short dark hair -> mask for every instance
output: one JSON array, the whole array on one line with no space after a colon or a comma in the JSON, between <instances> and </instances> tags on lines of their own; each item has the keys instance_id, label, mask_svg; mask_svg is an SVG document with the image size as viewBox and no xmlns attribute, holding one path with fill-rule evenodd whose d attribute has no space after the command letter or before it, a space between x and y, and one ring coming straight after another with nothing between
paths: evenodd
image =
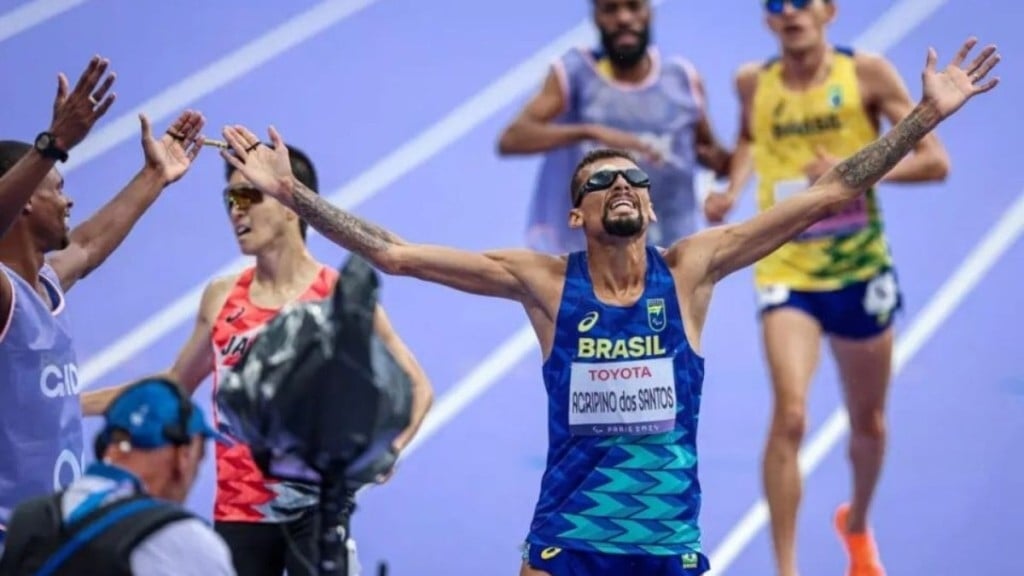
<instances>
[{"instance_id":1,"label":"short dark hair","mask_svg":"<svg viewBox=\"0 0 1024 576\"><path fill-rule=\"evenodd\" d=\"M32 150L33 146L25 142L12 140L4 140L0 142L0 177L7 173L25 154Z\"/></svg>"},{"instance_id":2,"label":"short dark hair","mask_svg":"<svg viewBox=\"0 0 1024 576\"><path fill-rule=\"evenodd\" d=\"M570 185L570 198L574 207L578 205L580 188L583 184L582 174L584 169L595 163L605 160L612 159L625 159L636 164L636 160L630 153L623 150L614 149L600 148L589 152L580 160L575 169L573 175Z\"/></svg>"},{"instance_id":3,"label":"short dark hair","mask_svg":"<svg viewBox=\"0 0 1024 576\"><path fill-rule=\"evenodd\" d=\"M290 144L288 145L289 157L292 171L297 180L314 193L319 193L319 188L318 177L313 162L305 152ZM307 235L308 225L301 217L299 221L300 231L303 239L305 240ZM236 169L229 163L225 163L225 179L229 180ZM263 143L269 146L272 144Z\"/></svg>"}]
</instances>

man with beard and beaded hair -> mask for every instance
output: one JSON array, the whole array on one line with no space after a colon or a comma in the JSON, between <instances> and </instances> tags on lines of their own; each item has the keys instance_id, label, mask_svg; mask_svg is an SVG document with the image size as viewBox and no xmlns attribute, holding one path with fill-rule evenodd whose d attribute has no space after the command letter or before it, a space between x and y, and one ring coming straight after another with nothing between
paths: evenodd
<instances>
[{"instance_id":1,"label":"man with beard and beaded hair","mask_svg":"<svg viewBox=\"0 0 1024 576\"><path fill-rule=\"evenodd\" d=\"M966 64L973 41L968 41L945 69L937 70L935 50L929 50L923 75L923 96L914 109L886 133L833 166L803 192L794 194L743 222L710 228L662 248L650 245L646 235L654 216L650 179L626 151L600 149L587 154L571 175L569 225L585 233L586 249L559 256L522 248L476 252L410 241L331 204L295 179L284 139L271 127L272 146L260 146L258 136L240 125L223 129L231 149L221 153L258 190L284 204L335 244L362 257L384 273L422 279L472 294L506 299L522 306L533 328L543 360L542 376L548 399L548 457L520 571L521 576L587 576L631 574L695 576L708 571L700 527L701 487L698 475L697 436L704 372L700 340L715 285L731 274L753 264L862 197L944 119L955 113L971 98L994 88L999 79L984 80L1000 59L992 46Z\"/></svg>"},{"instance_id":2,"label":"man with beard and beaded hair","mask_svg":"<svg viewBox=\"0 0 1024 576\"><path fill-rule=\"evenodd\" d=\"M532 248L553 253L578 251L586 247L583 233L566 225L566 215L571 208L566 195L551 192L562 188L585 153L602 146L634 152L652 181L652 199L659 218L649 226L648 242L665 246L697 231L699 210L695 191L700 164L721 176L728 172L731 154L715 138L706 113L706 98L702 81L692 63L678 56L664 58L650 42L652 11L649 0L593 0L593 19L602 40L600 49L577 48L569 51L553 64L540 90L501 135L498 148L501 155L545 154L528 216L527 244Z\"/></svg>"}]
</instances>

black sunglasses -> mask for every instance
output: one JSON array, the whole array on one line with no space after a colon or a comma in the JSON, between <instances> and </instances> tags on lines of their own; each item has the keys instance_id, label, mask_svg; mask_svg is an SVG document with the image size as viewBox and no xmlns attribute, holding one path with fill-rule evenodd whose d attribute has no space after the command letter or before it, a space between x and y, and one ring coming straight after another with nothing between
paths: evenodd
<instances>
[{"instance_id":1,"label":"black sunglasses","mask_svg":"<svg viewBox=\"0 0 1024 576\"><path fill-rule=\"evenodd\" d=\"M809 6L814 0L765 0L764 4L767 11L772 14L781 14L784 10L785 4L791 4L795 10L802 10Z\"/></svg>"},{"instance_id":2,"label":"black sunglasses","mask_svg":"<svg viewBox=\"0 0 1024 576\"><path fill-rule=\"evenodd\" d=\"M592 192L604 190L610 187L621 174L631 186L647 188L650 186L650 180L648 174L638 168L628 168L619 170L611 169L600 170L592 174L583 184L578 190L574 204L575 208L579 206L584 196Z\"/></svg>"},{"instance_id":3,"label":"black sunglasses","mask_svg":"<svg viewBox=\"0 0 1024 576\"><path fill-rule=\"evenodd\" d=\"M225 206L229 212L234 206L241 210L246 210L253 204L257 204L261 202L263 198L263 193L256 188L248 187L236 187L225 189L223 195Z\"/></svg>"}]
</instances>

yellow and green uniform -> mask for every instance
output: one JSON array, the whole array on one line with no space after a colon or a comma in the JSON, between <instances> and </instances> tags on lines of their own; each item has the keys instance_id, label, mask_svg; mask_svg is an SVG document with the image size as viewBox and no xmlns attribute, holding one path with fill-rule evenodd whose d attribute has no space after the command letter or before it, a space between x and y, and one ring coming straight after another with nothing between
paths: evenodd
<instances>
[{"instance_id":1,"label":"yellow and green uniform","mask_svg":"<svg viewBox=\"0 0 1024 576\"><path fill-rule=\"evenodd\" d=\"M783 84L781 60L769 60L760 71L753 103L750 129L753 142L753 161L759 181L757 195L759 211L766 210L789 195L806 190L810 185L803 168L816 159L816 150L820 148L833 157L847 158L879 137L878 127L862 101L852 50L837 48L826 80L807 90L793 92ZM760 288L782 285L791 290L813 292L837 290L851 284L868 280L892 266L876 192L872 191L852 202L843 212L818 223L804 233L755 264L755 281Z\"/></svg>"}]
</instances>

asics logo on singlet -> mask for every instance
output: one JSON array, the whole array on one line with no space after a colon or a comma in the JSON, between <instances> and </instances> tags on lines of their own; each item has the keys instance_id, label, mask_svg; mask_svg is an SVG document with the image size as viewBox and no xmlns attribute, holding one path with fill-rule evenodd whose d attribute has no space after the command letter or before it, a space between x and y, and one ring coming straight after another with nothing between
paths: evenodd
<instances>
[{"instance_id":1,"label":"asics logo on singlet","mask_svg":"<svg viewBox=\"0 0 1024 576\"><path fill-rule=\"evenodd\" d=\"M42 394L47 398L58 398L79 395L80 387L76 363L66 363L61 365L51 364L44 366L40 374L39 386Z\"/></svg>"},{"instance_id":2,"label":"asics logo on singlet","mask_svg":"<svg viewBox=\"0 0 1024 576\"><path fill-rule=\"evenodd\" d=\"M805 136L840 130L843 126L839 115L834 113L821 116L814 116L795 122L778 122L772 125L772 131L774 139L779 139L791 136Z\"/></svg>"},{"instance_id":3,"label":"asics logo on singlet","mask_svg":"<svg viewBox=\"0 0 1024 576\"><path fill-rule=\"evenodd\" d=\"M561 548L557 548L553 546L542 549L541 552L541 560L550 560L556 557L562 550Z\"/></svg>"},{"instance_id":4,"label":"asics logo on singlet","mask_svg":"<svg viewBox=\"0 0 1024 576\"><path fill-rule=\"evenodd\" d=\"M597 311L593 311L586 314L579 322L577 328L579 333L585 333L592 329L599 319L599 314Z\"/></svg>"},{"instance_id":5,"label":"asics logo on singlet","mask_svg":"<svg viewBox=\"0 0 1024 576\"><path fill-rule=\"evenodd\" d=\"M553 558L559 554L563 549L556 547L549 547L542 550L540 554L541 559L545 560L549 560Z\"/></svg>"}]
</instances>

